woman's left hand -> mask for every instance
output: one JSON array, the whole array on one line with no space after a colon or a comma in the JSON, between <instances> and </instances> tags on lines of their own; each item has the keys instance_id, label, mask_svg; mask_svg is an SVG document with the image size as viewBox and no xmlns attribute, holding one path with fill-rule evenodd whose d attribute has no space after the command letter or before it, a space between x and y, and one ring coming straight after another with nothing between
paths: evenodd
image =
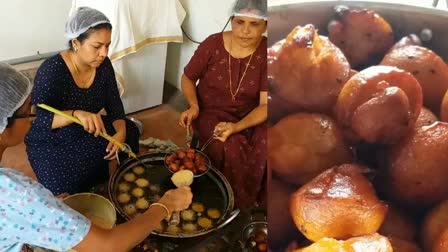
<instances>
[{"instance_id":1,"label":"woman's left hand","mask_svg":"<svg viewBox=\"0 0 448 252\"><path fill-rule=\"evenodd\" d=\"M116 145L111 142L110 141L106 149L107 154L108 153L103 159L110 160L114 159L116 154L119 150L119 149ZM126 136L124 132L118 132L111 138L113 138L118 141L118 142L123 143L125 142Z\"/></svg>"},{"instance_id":2,"label":"woman's left hand","mask_svg":"<svg viewBox=\"0 0 448 252\"><path fill-rule=\"evenodd\" d=\"M214 133L215 133L218 135L216 139L217 139L222 142L225 142L228 137L233 134L236 133L236 127L235 123L227 122L221 122L217 124L214 129Z\"/></svg>"}]
</instances>

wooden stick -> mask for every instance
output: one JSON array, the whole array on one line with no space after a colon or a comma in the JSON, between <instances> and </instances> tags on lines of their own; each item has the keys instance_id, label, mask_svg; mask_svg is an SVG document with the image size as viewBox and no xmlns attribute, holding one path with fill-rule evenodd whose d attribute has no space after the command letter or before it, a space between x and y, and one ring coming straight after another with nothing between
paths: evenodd
<instances>
[{"instance_id":1,"label":"wooden stick","mask_svg":"<svg viewBox=\"0 0 448 252\"><path fill-rule=\"evenodd\" d=\"M45 104L38 104L37 106L41 108L51 112L58 115L62 116L67 119L82 126L83 126L82 122L77 118L63 112ZM107 140L111 142L115 145L121 149L119 150L125 151L125 150L129 151L129 155L134 158L137 158L136 154L131 151L133 150L127 150L127 148L121 143L109 135L101 132L100 131L99 135Z\"/></svg>"}]
</instances>

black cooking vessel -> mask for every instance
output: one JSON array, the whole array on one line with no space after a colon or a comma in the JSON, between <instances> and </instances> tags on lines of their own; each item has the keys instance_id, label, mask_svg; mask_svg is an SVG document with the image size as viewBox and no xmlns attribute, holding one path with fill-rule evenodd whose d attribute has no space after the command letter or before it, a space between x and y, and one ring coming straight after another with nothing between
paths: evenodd
<instances>
[{"instance_id":1,"label":"black cooking vessel","mask_svg":"<svg viewBox=\"0 0 448 252\"><path fill-rule=\"evenodd\" d=\"M191 187L193 194L193 202L200 202L205 204L209 208L216 208L220 210L222 215L214 224L211 228L191 233L179 233L175 234L171 233L155 231L151 234L165 237L178 238L187 238L201 236L222 228L229 223L239 214L239 210L234 210L234 197L232 189L229 183L221 172L211 167L207 173L201 177L195 178ZM160 186L162 192L176 188L171 179L172 173L166 167L164 163L164 158L168 152L158 152L145 154L138 157L148 167L141 176L149 180L151 184L156 184ZM127 215L119 203L117 198L118 190L118 185L125 173L132 171L133 168L141 165L136 159L128 159L120 165L119 169L112 175L109 181L108 188L109 197L113 203L118 213L123 216L127 221L133 217Z\"/></svg>"}]
</instances>

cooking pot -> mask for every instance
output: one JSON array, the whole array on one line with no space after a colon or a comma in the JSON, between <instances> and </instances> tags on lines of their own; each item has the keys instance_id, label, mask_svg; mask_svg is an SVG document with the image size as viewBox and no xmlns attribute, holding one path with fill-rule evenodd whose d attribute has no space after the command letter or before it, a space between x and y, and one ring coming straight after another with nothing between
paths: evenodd
<instances>
[{"instance_id":1,"label":"cooking pot","mask_svg":"<svg viewBox=\"0 0 448 252\"><path fill-rule=\"evenodd\" d=\"M170 233L164 230L160 231L153 231L152 235L175 238L187 238L201 236L219 229L230 223L239 213L238 209L234 210L234 196L231 186L222 173L213 167L210 167L209 171L201 177L195 178L191 187L193 194L193 202L199 202L203 204L208 208L214 208L220 210L221 216L214 221L211 227L192 232L182 232ZM160 191L159 195L163 195L165 191L176 188L170 179L172 174L165 166L164 161L165 157L168 152L154 152L138 156L138 158L145 164L145 168L136 159L129 159L122 163L119 168L111 177L109 181L108 188L109 196L119 214L123 216L127 221L134 217L126 213L124 206L118 199L119 189L119 184L122 183L125 175L133 172L135 167L140 167L142 174L136 176L136 178L143 178L149 181L149 185L156 185ZM145 191L145 195L150 195L150 186Z\"/></svg>"},{"instance_id":2,"label":"cooking pot","mask_svg":"<svg viewBox=\"0 0 448 252\"><path fill-rule=\"evenodd\" d=\"M327 35L327 25L334 15L334 7L340 5L351 7L365 8L376 11L379 14L392 26L395 37L395 41L411 33L419 35L422 30L426 28L432 30L432 39L428 42L424 42L423 46L427 47L435 52L445 60L448 60L448 48L445 43L448 39L448 34L446 31L446 20L448 20L448 13L447 11L430 7L428 2L428 7L414 6L402 4L373 1L321 1L317 0L309 1L278 1L269 6L269 34L268 43L271 45L284 38L296 25L314 24L318 29L320 35ZM283 4L277 4L282 2L286 2Z\"/></svg>"},{"instance_id":3,"label":"cooking pot","mask_svg":"<svg viewBox=\"0 0 448 252\"><path fill-rule=\"evenodd\" d=\"M250 252L257 251L256 246L260 244L257 242L255 237L260 233L264 233L267 238L268 230L268 224L266 218L266 211L262 209L253 209L251 212L249 224L244 227L242 231L241 243L242 251L245 252ZM262 214L263 218L262 219L258 218L253 218L258 214Z\"/></svg>"},{"instance_id":4,"label":"cooking pot","mask_svg":"<svg viewBox=\"0 0 448 252\"><path fill-rule=\"evenodd\" d=\"M116 212L113 204L109 200L102 196L97 194L91 193L77 193L64 198L63 202L69 206L73 209L85 216L98 226L105 229L111 229L115 226L116 220Z\"/></svg>"}]
</instances>

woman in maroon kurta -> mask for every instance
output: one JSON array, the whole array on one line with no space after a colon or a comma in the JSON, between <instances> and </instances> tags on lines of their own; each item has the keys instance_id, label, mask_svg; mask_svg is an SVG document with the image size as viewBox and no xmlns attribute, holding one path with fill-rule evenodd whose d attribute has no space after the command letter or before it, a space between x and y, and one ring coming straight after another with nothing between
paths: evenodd
<instances>
[{"instance_id":1,"label":"woman in maroon kurta","mask_svg":"<svg viewBox=\"0 0 448 252\"><path fill-rule=\"evenodd\" d=\"M267 95L267 82L266 61L267 39L262 35L266 29L266 20L249 16L233 16L232 21L232 31L210 35L199 47L185 69L182 78L182 90L189 103L190 108L181 114L180 125L186 127L192 123L195 134L199 139L201 145L216 132L220 133L218 140L214 140L205 150L213 165L222 171L232 186L235 196L235 203L237 207L246 208L254 205L257 200L265 200L266 195L260 195L263 186L266 169ZM199 80L197 89L194 85Z\"/></svg>"}]
</instances>

